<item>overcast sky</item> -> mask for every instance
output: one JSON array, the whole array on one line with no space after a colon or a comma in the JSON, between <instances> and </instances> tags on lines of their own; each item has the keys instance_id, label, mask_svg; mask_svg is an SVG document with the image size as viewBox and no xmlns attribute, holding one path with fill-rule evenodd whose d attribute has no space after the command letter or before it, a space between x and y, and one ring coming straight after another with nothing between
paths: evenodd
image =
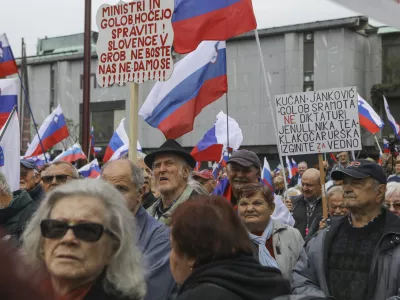
<instances>
[{"instance_id":1,"label":"overcast sky","mask_svg":"<svg viewBox=\"0 0 400 300\"><path fill-rule=\"evenodd\" d=\"M6 33L11 44L15 56L20 58L21 52L21 38L24 37L27 45L28 55L35 55L36 51L37 38L51 37L72 34L83 32L84 28L84 0L2 0L1 8L0 27L0 33ZM265 28L295 24L317 21L360 15L360 13L354 12L327 0L253 0L253 4L259 28ZM92 30L98 31L95 22L95 17L97 9L104 3L115 4L120 0L92 0Z\"/></svg>"}]
</instances>

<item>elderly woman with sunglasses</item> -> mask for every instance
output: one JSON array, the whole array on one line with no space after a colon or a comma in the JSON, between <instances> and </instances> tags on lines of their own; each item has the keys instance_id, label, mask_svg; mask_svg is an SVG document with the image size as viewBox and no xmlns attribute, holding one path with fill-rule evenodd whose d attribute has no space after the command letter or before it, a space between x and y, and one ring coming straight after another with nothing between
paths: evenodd
<instances>
[{"instance_id":1,"label":"elderly woman with sunglasses","mask_svg":"<svg viewBox=\"0 0 400 300\"><path fill-rule=\"evenodd\" d=\"M299 231L291 226L282 224L278 221L271 218L275 208L273 193L265 186L259 183L253 183L243 186L238 193L238 210L239 216L246 227L251 240L257 250L259 262L264 266L273 267L280 270L284 278L291 280L291 272L297 261L300 255L306 255L303 250L304 241Z\"/></svg>"},{"instance_id":2,"label":"elderly woman with sunglasses","mask_svg":"<svg viewBox=\"0 0 400 300\"><path fill-rule=\"evenodd\" d=\"M389 210L398 216L400 216L400 183L398 182L389 182L386 187L385 200L385 204Z\"/></svg>"},{"instance_id":3,"label":"elderly woman with sunglasses","mask_svg":"<svg viewBox=\"0 0 400 300\"><path fill-rule=\"evenodd\" d=\"M127 208L123 197L115 188L99 179L84 179L67 183L53 190L44 200L23 234L23 244L27 257L33 265L45 267L48 275L43 280L41 286L43 290L59 299L100 300L142 299L146 292L146 288L140 263L141 255L134 242L136 238L135 234L133 217Z\"/></svg>"}]
</instances>

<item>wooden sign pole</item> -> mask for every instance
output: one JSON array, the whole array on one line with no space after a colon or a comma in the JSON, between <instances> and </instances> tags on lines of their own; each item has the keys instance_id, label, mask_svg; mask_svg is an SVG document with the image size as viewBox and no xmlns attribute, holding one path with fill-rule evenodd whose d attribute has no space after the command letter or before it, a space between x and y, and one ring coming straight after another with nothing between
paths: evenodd
<instances>
[{"instance_id":1,"label":"wooden sign pole","mask_svg":"<svg viewBox=\"0 0 400 300\"><path fill-rule=\"evenodd\" d=\"M137 162L137 151L138 129L138 113L139 91L139 85L134 82L130 82L130 97L129 114L129 118L128 122L129 126L129 159L135 163Z\"/></svg>"},{"instance_id":2,"label":"wooden sign pole","mask_svg":"<svg viewBox=\"0 0 400 300\"><path fill-rule=\"evenodd\" d=\"M320 175L320 179L322 195L322 200L323 214L323 218L326 219L328 218L328 211L326 195L325 188L325 172L323 162L323 154L319 153L318 155L319 165Z\"/></svg>"}]
</instances>

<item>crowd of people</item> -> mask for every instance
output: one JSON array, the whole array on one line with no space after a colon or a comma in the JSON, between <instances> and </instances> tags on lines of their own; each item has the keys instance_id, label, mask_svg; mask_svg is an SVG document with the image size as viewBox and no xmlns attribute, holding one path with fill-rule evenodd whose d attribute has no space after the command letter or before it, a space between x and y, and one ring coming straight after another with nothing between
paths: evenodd
<instances>
[{"instance_id":1,"label":"crowd of people","mask_svg":"<svg viewBox=\"0 0 400 300\"><path fill-rule=\"evenodd\" d=\"M231 153L226 167L216 179L210 170L193 171L197 161L174 140L168 140L155 151L147 155L139 154L137 164L126 158L105 163L98 179L84 179L71 163L55 162L39 168L29 159L21 160L20 189L12 193L4 175L0 173L0 217L1 233L0 252L3 258L0 273L4 288L0 289L0 299L113 300L143 299L150 300L287 300L291 299L380 300L400 300L400 158L382 166L369 158L351 161L348 152L339 153L337 164L324 163L326 184L321 186L320 171L300 161L297 174L290 179L287 191L283 180L288 177L287 169L271 173L274 185L269 187L261 178L261 162L254 152L242 149ZM323 217L324 205L322 195L326 196L328 217Z\"/></svg>"}]
</instances>

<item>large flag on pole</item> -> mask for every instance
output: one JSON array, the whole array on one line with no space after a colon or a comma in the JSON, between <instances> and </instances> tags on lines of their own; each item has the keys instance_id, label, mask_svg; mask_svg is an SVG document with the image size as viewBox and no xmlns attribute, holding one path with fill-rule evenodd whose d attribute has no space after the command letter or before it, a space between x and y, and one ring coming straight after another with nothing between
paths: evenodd
<instances>
[{"instance_id":1,"label":"large flag on pole","mask_svg":"<svg viewBox=\"0 0 400 300\"><path fill-rule=\"evenodd\" d=\"M8 79L1 79L0 82L0 130L4 126L11 112L17 105L18 101L19 79L17 78L12 78Z\"/></svg>"},{"instance_id":2,"label":"large flag on pole","mask_svg":"<svg viewBox=\"0 0 400 300\"><path fill-rule=\"evenodd\" d=\"M0 132L0 172L4 174L9 184L12 191L15 191L19 189L20 173L20 136L19 123L17 111L15 107L10 114L8 120L2 128Z\"/></svg>"},{"instance_id":3,"label":"large flag on pole","mask_svg":"<svg viewBox=\"0 0 400 300\"><path fill-rule=\"evenodd\" d=\"M69 134L65 119L60 105L58 105L56 109L45 119L43 123L39 129L39 135L41 138L42 144L44 148L44 151L46 151L69 136ZM32 142L29 146L24 156L27 157L36 156L43 153L43 151L37 133Z\"/></svg>"},{"instance_id":4,"label":"large flag on pole","mask_svg":"<svg viewBox=\"0 0 400 300\"><path fill-rule=\"evenodd\" d=\"M195 160L200 162L203 161L220 161L223 150L227 148L229 144L229 148L236 150L240 147L243 140L243 135L239 125L233 118L229 117L229 143L227 139L227 115L221 111L217 116L216 122L212 128L208 130L202 139L194 148L191 153Z\"/></svg>"},{"instance_id":5,"label":"large flag on pole","mask_svg":"<svg viewBox=\"0 0 400 300\"><path fill-rule=\"evenodd\" d=\"M126 154L128 153L129 149L129 143L127 144L125 144L116 150L113 154L109 160L110 161L112 161L117 160L121 158ZM137 152L142 152L142 149L140 144L138 140L137 142Z\"/></svg>"},{"instance_id":6,"label":"large flag on pole","mask_svg":"<svg viewBox=\"0 0 400 300\"><path fill-rule=\"evenodd\" d=\"M389 106L385 97L384 95L383 97L384 101L384 105L386 113L389 123L391 126L394 132L398 139L400 139L400 127L399 125L394 118L390 111Z\"/></svg>"},{"instance_id":7,"label":"large flag on pole","mask_svg":"<svg viewBox=\"0 0 400 300\"><path fill-rule=\"evenodd\" d=\"M265 184L270 188L272 192L274 191L273 180L271 175L271 171L270 166L268 162L266 157L265 156L264 161L263 169L262 171L261 178L264 183Z\"/></svg>"},{"instance_id":8,"label":"large flag on pole","mask_svg":"<svg viewBox=\"0 0 400 300\"><path fill-rule=\"evenodd\" d=\"M195 50L200 43L205 40L226 40L230 38L252 30L256 29L257 25L253 9L251 0L176 0L172 22L174 33L174 50L179 53L188 53Z\"/></svg>"},{"instance_id":9,"label":"large flag on pole","mask_svg":"<svg viewBox=\"0 0 400 300\"><path fill-rule=\"evenodd\" d=\"M103 158L104 163L108 161L118 149L120 149L122 146L127 145L129 146L129 139L124 127L125 119L126 118L123 118L120 123L113 135L106 149L105 154Z\"/></svg>"},{"instance_id":10,"label":"large flag on pole","mask_svg":"<svg viewBox=\"0 0 400 300\"><path fill-rule=\"evenodd\" d=\"M359 115L360 125L362 126L371 133L375 134L380 131L384 124L382 120L369 104L368 102L363 99L359 94L358 96L358 105Z\"/></svg>"},{"instance_id":11,"label":"large flag on pole","mask_svg":"<svg viewBox=\"0 0 400 300\"><path fill-rule=\"evenodd\" d=\"M189 54L176 64L172 75L168 81L164 82L157 82L151 91L139 112L146 122L153 127L161 130L167 139L175 139L193 130L193 126L195 118L202 110L204 107L217 100L227 92L226 46L224 41L206 41L201 43L195 51Z\"/></svg>"},{"instance_id":12,"label":"large flag on pole","mask_svg":"<svg viewBox=\"0 0 400 300\"><path fill-rule=\"evenodd\" d=\"M6 34L0 34L0 78L4 78L4 77L18 73L18 69L12 52L11 47L9 44Z\"/></svg>"}]
</instances>

